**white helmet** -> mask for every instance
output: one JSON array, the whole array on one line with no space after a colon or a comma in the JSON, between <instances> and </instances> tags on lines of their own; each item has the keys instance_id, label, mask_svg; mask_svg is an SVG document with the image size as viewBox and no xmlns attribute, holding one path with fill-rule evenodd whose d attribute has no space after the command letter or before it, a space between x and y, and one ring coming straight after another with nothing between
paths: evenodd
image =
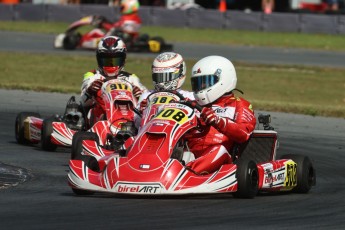
<instances>
[{"instance_id":1,"label":"white helmet","mask_svg":"<svg viewBox=\"0 0 345 230\"><path fill-rule=\"evenodd\" d=\"M180 88L183 84L185 80L186 76L186 66L184 61L181 55L173 52L165 52L158 55L154 60L152 66L152 78L155 90L159 91L162 90L176 90Z\"/></svg>"},{"instance_id":2,"label":"white helmet","mask_svg":"<svg viewBox=\"0 0 345 230\"><path fill-rule=\"evenodd\" d=\"M236 88L237 79L236 75L236 71L231 61L223 57L219 56L208 56L200 60L193 66L192 70L191 83L195 98L200 105L206 105L215 101L219 98L226 93L230 92Z\"/></svg>"}]
</instances>

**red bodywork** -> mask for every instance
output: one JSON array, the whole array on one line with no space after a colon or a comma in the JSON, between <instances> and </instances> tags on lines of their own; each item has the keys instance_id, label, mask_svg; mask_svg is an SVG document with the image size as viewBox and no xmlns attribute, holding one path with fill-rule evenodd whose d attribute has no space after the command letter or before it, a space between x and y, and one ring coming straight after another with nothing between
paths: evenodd
<instances>
[{"instance_id":1,"label":"red bodywork","mask_svg":"<svg viewBox=\"0 0 345 230\"><path fill-rule=\"evenodd\" d=\"M89 131L96 133L99 136L100 144L104 144L106 140L106 136L109 132L114 135L120 130L121 123L134 120L134 113L133 109L137 103L137 99L133 96L131 84L124 80L115 79L107 81L103 84L101 98L102 99L106 114L106 120L98 121ZM52 122L52 127L53 131L51 135L51 143L59 146L70 147L72 144L72 140L73 136L77 131L69 128L65 122L61 121L62 122ZM41 133L43 122L43 118L28 117L24 123L25 131L25 138L33 144L39 143L41 140Z\"/></svg>"}]
</instances>

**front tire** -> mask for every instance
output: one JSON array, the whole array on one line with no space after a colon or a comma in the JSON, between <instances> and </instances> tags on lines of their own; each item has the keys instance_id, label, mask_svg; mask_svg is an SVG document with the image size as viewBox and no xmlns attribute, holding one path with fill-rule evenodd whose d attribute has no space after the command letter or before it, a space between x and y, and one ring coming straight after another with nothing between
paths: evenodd
<instances>
[{"instance_id":1,"label":"front tire","mask_svg":"<svg viewBox=\"0 0 345 230\"><path fill-rule=\"evenodd\" d=\"M98 172L100 171L99 166L97 160L93 156L83 155L82 153L83 149L82 142L85 140L90 140L95 141L99 144L99 139L97 135L97 134L90 132L85 132L82 131L75 133L72 140L71 155L71 159L74 160L82 160L87 166L89 168L94 171Z\"/></svg>"},{"instance_id":2,"label":"front tire","mask_svg":"<svg viewBox=\"0 0 345 230\"><path fill-rule=\"evenodd\" d=\"M51 118L44 119L43 122L41 134L41 146L43 150L48 151L55 151L57 147L57 145L53 144L51 141L51 135L53 132L52 122L56 121L56 119L55 117L51 117Z\"/></svg>"},{"instance_id":3,"label":"front tire","mask_svg":"<svg viewBox=\"0 0 345 230\"><path fill-rule=\"evenodd\" d=\"M41 117L39 113L31 112L22 112L18 114L15 121L15 136L17 143L24 145L26 145L31 144L29 140L25 139L24 130L24 120L28 117L35 117L39 118Z\"/></svg>"},{"instance_id":4,"label":"front tire","mask_svg":"<svg viewBox=\"0 0 345 230\"><path fill-rule=\"evenodd\" d=\"M259 176L257 166L255 162L251 160L245 159L240 159L237 164L236 179L237 177L237 190L233 195L238 198L253 198L257 195L258 191L258 180Z\"/></svg>"},{"instance_id":5,"label":"front tire","mask_svg":"<svg viewBox=\"0 0 345 230\"><path fill-rule=\"evenodd\" d=\"M316 177L315 170L311 161L309 157L301 155L293 154L286 154L288 155L284 155L279 159L290 159L294 161L297 165L297 187L293 188L292 192L299 193L308 193L310 190L312 186L316 184Z\"/></svg>"}]
</instances>

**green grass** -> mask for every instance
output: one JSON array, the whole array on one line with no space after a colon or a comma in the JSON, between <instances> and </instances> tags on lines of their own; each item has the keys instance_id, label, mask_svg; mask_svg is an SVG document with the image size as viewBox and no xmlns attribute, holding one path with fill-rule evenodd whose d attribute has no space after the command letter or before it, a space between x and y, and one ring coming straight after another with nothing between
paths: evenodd
<instances>
[{"instance_id":1,"label":"green grass","mask_svg":"<svg viewBox=\"0 0 345 230\"><path fill-rule=\"evenodd\" d=\"M262 32L208 29L175 28L173 27L163 27L143 26L141 32L143 33L147 33L152 36L157 35L164 37L168 42L192 42L216 44L237 45L274 47L295 48L315 49L320 50L341 51L345 51L345 37L341 35L313 34L287 33ZM13 21L0 21L0 30L5 30L31 32L47 33L56 34L64 32L66 29L69 23L53 22L35 22Z\"/></svg>"},{"instance_id":2,"label":"green grass","mask_svg":"<svg viewBox=\"0 0 345 230\"><path fill-rule=\"evenodd\" d=\"M306 114L314 116L316 115L338 117L345 117L345 76L344 69L303 67L293 66L284 66L258 65L242 63L235 63L238 77L238 88L245 92L244 97L252 102L254 109L260 110L288 112ZM96 66L95 57L79 56L60 56L45 54L30 54L28 59L28 54L7 52L0 52L0 58L3 62L0 66L0 71L3 77L0 82L0 88L20 89L44 91L50 91L66 93L80 93L80 89L83 73ZM152 62L151 58L137 58L129 57L126 66L126 70L137 74L141 80L148 88L152 88L150 69ZM187 60L188 76L191 68L196 60ZM184 88L190 91L190 80L187 78Z\"/></svg>"}]
</instances>

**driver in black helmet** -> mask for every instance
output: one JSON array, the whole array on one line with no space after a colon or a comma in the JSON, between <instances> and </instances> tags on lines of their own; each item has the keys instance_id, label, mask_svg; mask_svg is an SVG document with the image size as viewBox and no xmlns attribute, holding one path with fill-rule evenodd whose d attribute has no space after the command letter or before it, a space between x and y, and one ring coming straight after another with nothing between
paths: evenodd
<instances>
[{"instance_id":1,"label":"driver in black helmet","mask_svg":"<svg viewBox=\"0 0 345 230\"><path fill-rule=\"evenodd\" d=\"M92 114L96 122L104 113L104 109L102 105L102 100L96 100L100 95L100 91L102 84L106 81L110 79L122 79L127 81L131 83L133 87L133 95L137 98L139 98L143 92L147 90L146 87L141 84L139 78L134 74L124 71L126 56L127 49L124 43L119 37L111 36L107 36L102 39L99 43L96 53L98 68L92 71L85 73L81 89L81 100L84 108L89 108L93 106ZM87 117L90 119L91 116Z\"/></svg>"}]
</instances>

